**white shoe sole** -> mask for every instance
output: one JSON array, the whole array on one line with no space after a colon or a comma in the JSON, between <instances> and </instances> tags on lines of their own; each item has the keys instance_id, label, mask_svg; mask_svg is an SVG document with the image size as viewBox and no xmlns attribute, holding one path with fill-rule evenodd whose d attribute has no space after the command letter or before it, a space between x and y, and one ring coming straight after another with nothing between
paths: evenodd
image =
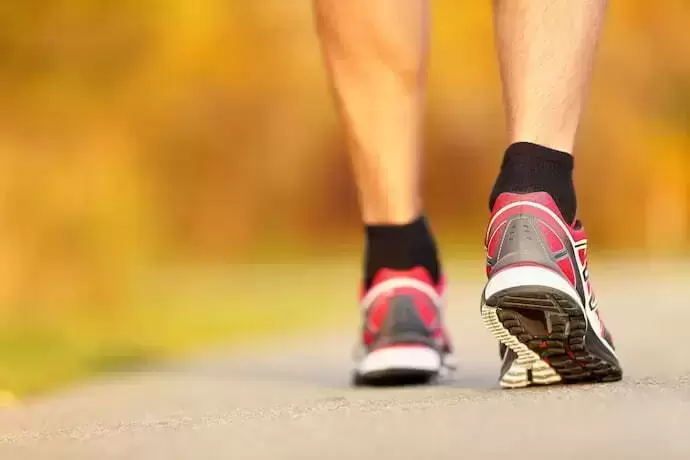
<instances>
[{"instance_id":1,"label":"white shoe sole","mask_svg":"<svg viewBox=\"0 0 690 460\"><path fill-rule=\"evenodd\" d=\"M384 384L427 383L434 380L447 377L455 366L451 356L442 354L430 347L421 345L397 345L372 351L364 356L357 364L355 370L355 379L357 384L374 384L379 383Z\"/></svg>"}]
</instances>

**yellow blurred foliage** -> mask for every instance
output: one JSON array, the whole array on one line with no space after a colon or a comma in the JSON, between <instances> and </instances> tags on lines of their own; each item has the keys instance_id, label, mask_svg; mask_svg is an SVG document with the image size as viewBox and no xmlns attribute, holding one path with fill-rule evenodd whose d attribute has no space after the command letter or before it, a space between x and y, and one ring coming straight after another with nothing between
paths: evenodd
<instances>
[{"instance_id":1,"label":"yellow blurred foliage","mask_svg":"<svg viewBox=\"0 0 690 460\"><path fill-rule=\"evenodd\" d=\"M0 304L17 312L52 305L86 304L103 309L116 304L129 277L150 264L233 261L266 247L314 247L322 254L359 238L356 202L347 159L323 73L308 0L26 0L22 2L0 2L0 185L3 199L0 226ZM688 148L690 144L690 4L682 0L655 1L612 2L608 26L598 59L594 86L578 148L577 175L582 213L596 248L673 251L684 248L688 239ZM490 2L435 1L425 191L430 214L449 241L479 241L486 213L486 199L505 141L497 66L493 52Z\"/></svg>"}]
</instances>

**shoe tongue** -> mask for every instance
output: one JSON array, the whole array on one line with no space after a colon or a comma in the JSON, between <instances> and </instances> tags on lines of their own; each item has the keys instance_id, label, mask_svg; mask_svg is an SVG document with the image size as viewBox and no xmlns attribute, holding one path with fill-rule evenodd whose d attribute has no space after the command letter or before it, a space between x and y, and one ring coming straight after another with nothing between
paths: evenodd
<instances>
[{"instance_id":1,"label":"shoe tongue","mask_svg":"<svg viewBox=\"0 0 690 460\"><path fill-rule=\"evenodd\" d=\"M419 267L415 267L409 270L396 270L384 268L379 270L374 278L373 283L374 285L392 278L401 278L399 277L413 278L433 286L434 282L426 269L420 266Z\"/></svg>"}]
</instances>

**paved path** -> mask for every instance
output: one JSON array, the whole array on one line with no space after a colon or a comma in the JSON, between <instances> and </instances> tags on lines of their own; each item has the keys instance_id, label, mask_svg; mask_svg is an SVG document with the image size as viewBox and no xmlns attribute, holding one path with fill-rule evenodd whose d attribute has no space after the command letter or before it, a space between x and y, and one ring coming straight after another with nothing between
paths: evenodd
<instances>
[{"instance_id":1,"label":"paved path","mask_svg":"<svg viewBox=\"0 0 690 460\"><path fill-rule=\"evenodd\" d=\"M435 387L386 390L356 390L348 387L349 358L354 338L356 313L347 324L300 342L283 340L249 351L211 354L189 362L142 374L113 377L0 411L0 460L31 459L147 459L329 459L547 459L690 459L690 264L624 265L602 267L594 279L602 310L615 335L626 372L624 381L617 384L541 388L511 391L497 389L497 347L480 323L477 303L481 281L452 284L450 294L454 300L449 315L462 365L454 382Z\"/></svg>"}]
</instances>

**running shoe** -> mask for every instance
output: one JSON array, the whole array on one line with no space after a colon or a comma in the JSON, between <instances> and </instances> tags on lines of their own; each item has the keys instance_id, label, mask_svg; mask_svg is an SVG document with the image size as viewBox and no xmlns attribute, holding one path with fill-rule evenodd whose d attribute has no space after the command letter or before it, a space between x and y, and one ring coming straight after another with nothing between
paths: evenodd
<instances>
[{"instance_id":1,"label":"running shoe","mask_svg":"<svg viewBox=\"0 0 690 460\"><path fill-rule=\"evenodd\" d=\"M500 343L503 362L500 374L500 386L507 388L519 388L534 384L541 385L584 382L612 382L622 379L622 369L616 354L612 336L604 325L590 281L587 256L587 237L581 222L577 220L571 224L565 221L551 196L544 192L524 194L505 193L499 196L494 206L485 241L488 280L481 299L481 312L484 323Z\"/></svg>"},{"instance_id":2,"label":"running shoe","mask_svg":"<svg viewBox=\"0 0 690 460\"><path fill-rule=\"evenodd\" d=\"M370 288L362 293L360 302L363 319L361 343L357 350L354 384L360 386L390 386L432 383L448 375L454 368L451 346L443 321L445 280L435 285L425 268L417 267L409 271L381 270L377 273Z\"/></svg>"}]
</instances>

